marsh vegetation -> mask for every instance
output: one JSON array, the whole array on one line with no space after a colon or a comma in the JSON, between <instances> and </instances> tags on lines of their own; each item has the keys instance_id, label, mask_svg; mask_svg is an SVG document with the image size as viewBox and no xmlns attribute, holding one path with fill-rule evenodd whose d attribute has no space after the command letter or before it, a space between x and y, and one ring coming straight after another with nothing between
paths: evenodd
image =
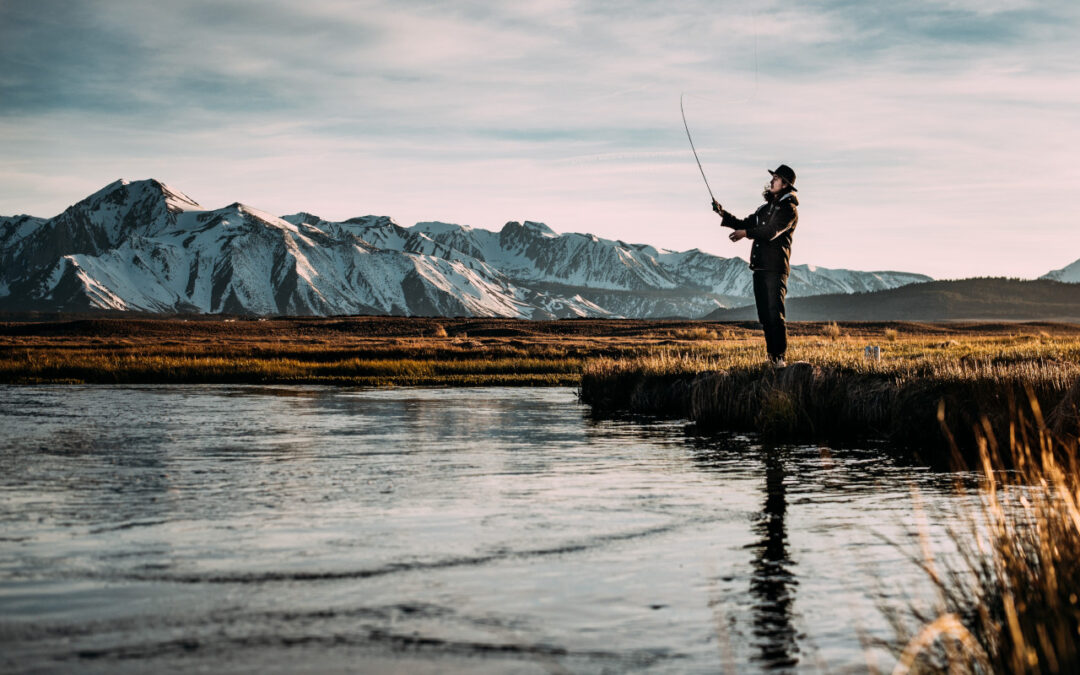
<instances>
[{"instance_id":1,"label":"marsh vegetation","mask_svg":"<svg viewBox=\"0 0 1080 675\"><path fill-rule=\"evenodd\" d=\"M765 365L757 324L682 321L576 320L537 322L497 319L455 319L351 317L265 320L159 320L87 319L72 321L0 324L0 382L155 384L186 383L321 384L360 386L580 386L582 399L599 411L616 410L687 417L707 428L757 431L772 439L836 439L878 437L925 448L945 443L935 419L942 400L949 427L959 429L963 446L975 447L968 429L984 415L1000 430L1021 400L1033 395L1059 426L1071 422L1080 371L1080 325L1054 324L793 323L788 369L776 373ZM881 359L866 359L864 346L879 345Z\"/></svg>"},{"instance_id":2,"label":"marsh vegetation","mask_svg":"<svg viewBox=\"0 0 1080 675\"><path fill-rule=\"evenodd\" d=\"M958 500L951 512L925 514L949 527L956 553L938 560L926 550L914 556L938 591L934 606L883 607L898 631L896 673L921 672L980 673L1080 673L1080 472L1076 426L1068 433L1054 433L1035 400L1029 400L1010 421L1007 445L1001 448L988 422L975 432L979 481L971 500ZM969 491L959 482L956 490L962 495Z\"/></svg>"},{"instance_id":3,"label":"marsh vegetation","mask_svg":"<svg viewBox=\"0 0 1080 675\"><path fill-rule=\"evenodd\" d=\"M889 326L876 332L828 323L818 335L802 335L792 339L788 368L776 371L763 361L760 344L748 340L659 349L629 358L606 357L590 360L584 368L581 385L583 399L597 408L686 417L707 428L754 431L776 440L844 440L854 438L887 438L896 443L921 448L945 448L946 442L936 418L943 402L947 426L957 431L961 447L974 449L973 424L982 425L984 416L1002 443L1019 403L1033 396L1049 414L1049 420L1059 431L1076 422L1076 403L1080 393L1080 338L1070 330L1051 332L1044 328L1008 334L975 331L953 335L911 332ZM880 348L881 359L867 359L863 347L872 343Z\"/></svg>"},{"instance_id":4,"label":"marsh vegetation","mask_svg":"<svg viewBox=\"0 0 1080 675\"><path fill-rule=\"evenodd\" d=\"M391 385L520 384L576 385L585 374L692 375L704 370L755 369L762 362L760 332L755 322L726 322L613 320L526 321L499 319L450 319L382 317L350 317L264 320L83 318L79 320L0 323L0 381L8 383L78 382L95 383L266 382ZM792 324L792 360L806 360L823 367L837 366L855 374L888 373L911 378L934 373L1061 371L1075 367L1080 346L1080 326L1060 324L817 323ZM870 363L861 359L864 344L888 342L882 362Z\"/></svg>"}]
</instances>

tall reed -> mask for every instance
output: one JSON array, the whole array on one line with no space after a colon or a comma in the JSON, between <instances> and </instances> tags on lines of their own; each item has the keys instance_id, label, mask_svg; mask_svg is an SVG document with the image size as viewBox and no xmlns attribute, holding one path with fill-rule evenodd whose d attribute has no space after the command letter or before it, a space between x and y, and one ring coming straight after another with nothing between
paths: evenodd
<instances>
[{"instance_id":1,"label":"tall reed","mask_svg":"<svg viewBox=\"0 0 1080 675\"><path fill-rule=\"evenodd\" d=\"M959 553L936 563L927 557L923 565L938 590L936 617L911 608L910 615L923 623L920 629L907 636L894 673L948 671L952 673L1080 673L1080 471L1076 427L1068 434L1055 433L1044 421L1038 402L1031 396L1028 412L1018 411L1008 431L1008 445L1000 447L987 419L976 432L981 482L977 508L959 515L967 530L952 532Z\"/></svg>"}]
</instances>

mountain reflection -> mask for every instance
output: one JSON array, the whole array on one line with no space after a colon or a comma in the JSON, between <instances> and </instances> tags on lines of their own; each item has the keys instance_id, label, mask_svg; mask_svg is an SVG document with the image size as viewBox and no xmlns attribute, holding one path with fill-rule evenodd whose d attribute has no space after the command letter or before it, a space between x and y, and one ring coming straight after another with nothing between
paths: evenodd
<instances>
[{"instance_id":1,"label":"mountain reflection","mask_svg":"<svg viewBox=\"0 0 1080 675\"><path fill-rule=\"evenodd\" d=\"M792 623L792 609L797 581L791 569L795 565L789 556L785 519L786 511L785 464L781 451L775 448L762 448L765 465L765 499L763 509L752 530L760 539L748 548L754 551L750 589L753 600L753 626L754 642L759 651L755 658L771 669L786 670L798 664L798 648L795 629Z\"/></svg>"}]
</instances>

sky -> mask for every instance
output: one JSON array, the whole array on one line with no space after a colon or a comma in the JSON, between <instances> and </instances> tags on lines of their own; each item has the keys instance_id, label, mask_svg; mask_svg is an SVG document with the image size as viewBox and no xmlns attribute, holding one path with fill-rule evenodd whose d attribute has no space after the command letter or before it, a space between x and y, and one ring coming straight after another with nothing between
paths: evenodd
<instances>
[{"instance_id":1,"label":"sky","mask_svg":"<svg viewBox=\"0 0 1080 675\"><path fill-rule=\"evenodd\" d=\"M768 170L783 162L795 168L801 205L791 262L829 267L918 272L941 278L980 276L1036 277L1080 259L1080 235L1074 203L1080 187L1080 4L1074 0L919 0L679 1L411 2L407 0L199 0L0 0L0 214L51 216L116 179L159 178L211 209L239 201L279 215L308 211L332 221L366 214L387 215L404 226L431 219L497 230L508 221L539 220L559 232L579 232L677 250L699 248L719 256L748 258L748 242L730 243L712 211L679 114L680 96L711 190L727 210L746 216L759 205Z\"/></svg>"}]
</instances>

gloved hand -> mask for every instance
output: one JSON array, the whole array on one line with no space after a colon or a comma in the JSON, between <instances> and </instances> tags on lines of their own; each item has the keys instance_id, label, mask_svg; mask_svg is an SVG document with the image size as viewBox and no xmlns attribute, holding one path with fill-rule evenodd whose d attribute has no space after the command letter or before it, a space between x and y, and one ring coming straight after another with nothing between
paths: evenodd
<instances>
[{"instance_id":1,"label":"gloved hand","mask_svg":"<svg viewBox=\"0 0 1080 675\"><path fill-rule=\"evenodd\" d=\"M718 214L722 214L722 208L720 204L714 199L711 201L712 210Z\"/></svg>"}]
</instances>

